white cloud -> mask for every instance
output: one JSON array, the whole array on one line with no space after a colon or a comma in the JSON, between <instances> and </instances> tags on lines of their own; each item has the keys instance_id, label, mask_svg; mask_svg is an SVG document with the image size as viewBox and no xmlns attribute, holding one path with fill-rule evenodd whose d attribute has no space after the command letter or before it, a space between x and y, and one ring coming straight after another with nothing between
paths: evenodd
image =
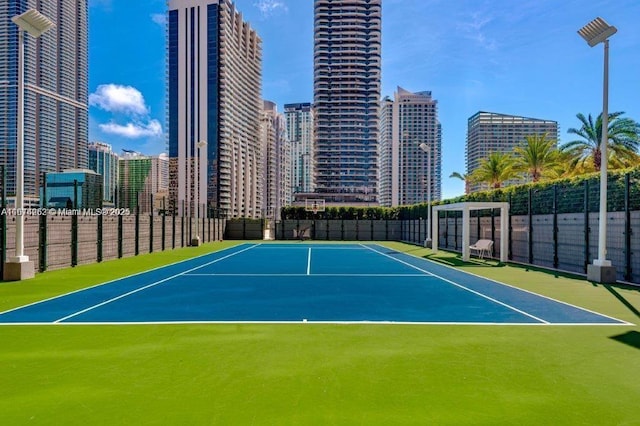
<instances>
[{"instance_id":1,"label":"white cloud","mask_svg":"<svg viewBox=\"0 0 640 426\"><path fill-rule=\"evenodd\" d=\"M142 93L135 88L130 86L125 86L113 84L99 85L95 93L89 94L89 104L109 112L114 112L138 115L145 115L149 112L144 100Z\"/></svg>"},{"instance_id":2,"label":"white cloud","mask_svg":"<svg viewBox=\"0 0 640 426\"><path fill-rule=\"evenodd\" d=\"M283 0L259 0L253 5L258 8L264 17L267 17L279 11L286 12L289 10Z\"/></svg>"},{"instance_id":3,"label":"white cloud","mask_svg":"<svg viewBox=\"0 0 640 426\"><path fill-rule=\"evenodd\" d=\"M458 29L465 38L475 41L478 45L487 50L495 50L497 47L497 41L486 36L486 28L494 19L479 12L472 12L464 22L459 22L457 26Z\"/></svg>"},{"instance_id":4,"label":"white cloud","mask_svg":"<svg viewBox=\"0 0 640 426\"><path fill-rule=\"evenodd\" d=\"M153 22L157 24L162 26L166 25L167 21L166 16L165 14L155 13L156 14L151 14L151 18Z\"/></svg>"},{"instance_id":5,"label":"white cloud","mask_svg":"<svg viewBox=\"0 0 640 426\"><path fill-rule=\"evenodd\" d=\"M106 133L113 134L132 139L143 137L161 136L163 132L161 124L158 120L153 119L146 123L142 123L138 122L134 123L128 123L124 126L113 122L98 125L101 130Z\"/></svg>"}]
</instances>

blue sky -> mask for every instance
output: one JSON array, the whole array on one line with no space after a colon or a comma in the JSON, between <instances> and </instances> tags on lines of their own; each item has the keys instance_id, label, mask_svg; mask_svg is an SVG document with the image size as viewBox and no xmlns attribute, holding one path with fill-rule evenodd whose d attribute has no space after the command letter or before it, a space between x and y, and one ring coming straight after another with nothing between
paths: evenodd
<instances>
[{"instance_id":1,"label":"blue sky","mask_svg":"<svg viewBox=\"0 0 640 426\"><path fill-rule=\"evenodd\" d=\"M576 113L598 115L602 108L603 45L589 48L576 31L599 15L619 30L610 41L610 80L609 111L625 111L625 115L640 122L640 2L636 0L520 0L383 0L382 95L392 96L397 86L413 91L431 90L439 105L439 116L443 130L442 194L445 199L464 193L463 182L447 177L454 171L465 172L464 153L468 117L481 110L559 121L561 143L572 140L566 129L579 126ZM115 150L132 149L148 154L165 152L165 0L90 0L90 140L111 143ZM277 103L281 111L284 103L313 102L313 0L235 0L237 8L263 39L263 97Z\"/></svg>"}]
</instances>

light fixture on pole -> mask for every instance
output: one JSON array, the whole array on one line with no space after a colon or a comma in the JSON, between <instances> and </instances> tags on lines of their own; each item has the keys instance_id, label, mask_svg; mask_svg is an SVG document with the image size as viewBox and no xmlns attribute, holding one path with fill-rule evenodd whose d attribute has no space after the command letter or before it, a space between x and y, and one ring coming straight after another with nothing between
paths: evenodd
<instances>
[{"instance_id":1,"label":"light fixture on pole","mask_svg":"<svg viewBox=\"0 0 640 426\"><path fill-rule=\"evenodd\" d=\"M600 150L601 165L600 172L599 227L598 252L598 258L593 260L593 264L587 266L587 278L591 281L606 283L616 282L616 272L610 261L606 259L606 243L607 229L606 225L607 201L608 139L608 84L609 38L617 32L616 28L607 24L603 19L598 17L579 30L579 35L592 47L600 43L604 43L604 66L603 89L603 102Z\"/></svg>"},{"instance_id":2,"label":"light fixture on pole","mask_svg":"<svg viewBox=\"0 0 640 426\"><path fill-rule=\"evenodd\" d=\"M420 149L427 154L427 201L428 205L427 220L427 237L424 243L424 246L430 248L432 247L431 229L431 149L430 145L422 142L419 146Z\"/></svg>"},{"instance_id":3,"label":"light fixture on pole","mask_svg":"<svg viewBox=\"0 0 640 426\"><path fill-rule=\"evenodd\" d=\"M197 148L196 169L194 176L194 200L195 222L195 236L192 240L192 246L199 246L201 241L200 242L199 229L199 209L200 177L202 170L202 149L207 146L207 142L203 140L196 143Z\"/></svg>"},{"instance_id":4,"label":"light fixture on pole","mask_svg":"<svg viewBox=\"0 0 640 426\"><path fill-rule=\"evenodd\" d=\"M35 38L39 37L48 30L54 27L54 23L35 9L30 9L22 14L12 17L12 21L18 26L18 66L17 121L16 173L16 199L15 203L16 215L15 257L9 259L4 269L4 280L19 280L31 278L35 276L34 264L24 252L24 30Z\"/></svg>"}]
</instances>

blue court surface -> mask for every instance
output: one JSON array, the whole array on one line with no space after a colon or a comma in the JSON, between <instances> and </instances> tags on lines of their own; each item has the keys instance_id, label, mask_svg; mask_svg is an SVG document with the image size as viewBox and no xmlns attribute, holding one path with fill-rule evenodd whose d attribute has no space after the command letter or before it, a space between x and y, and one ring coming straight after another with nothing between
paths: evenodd
<instances>
[{"instance_id":1,"label":"blue court surface","mask_svg":"<svg viewBox=\"0 0 640 426\"><path fill-rule=\"evenodd\" d=\"M424 323L431 324L564 324L623 325L628 323L464 272L427 260L398 252L376 244L244 244L1 313L0 324L187 323L234 322Z\"/></svg>"}]
</instances>

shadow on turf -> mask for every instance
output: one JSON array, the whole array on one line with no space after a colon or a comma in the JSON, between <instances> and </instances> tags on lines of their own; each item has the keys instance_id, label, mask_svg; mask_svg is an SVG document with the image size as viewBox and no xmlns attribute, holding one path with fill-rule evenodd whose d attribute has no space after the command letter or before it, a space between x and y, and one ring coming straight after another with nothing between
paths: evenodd
<instances>
[{"instance_id":1,"label":"shadow on turf","mask_svg":"<svg viewBox=\"0 0 640 426\"><path fill-rule=\"evenodd\" d=\"M616 292L616 287L626 289L630 289L638 291L639 289L635 287L623 285L617 285L603 284L603 287L608 291L626 307L637 317L640 318L640 311L634 306L617 291Z\"/></svg>"},{"instance_id":2,"label":"shadow on turf","mask_svg":"<svg viewBox=\"0 0 640 426\"><path fill-rule=\"evenodd\" d=\"M640 350L640 332L633 330L635 331L629 331L623 334L610 337L612 339L622 343L626 344Z\"/></svg>"},{"instance_id":3,"label":"shadow on turf","mask_svg":"<svg viewBox=\"0 0 640 426\"><path fill-rule=\"evenodd\" d=\"M461 256L441 257L439 255L429 254L422 257L440 263L455 267L502 267L506 265L496 260L488 259L479 259L473 258L468 261L462 260Z\"/></svg>"}]
</instances>

